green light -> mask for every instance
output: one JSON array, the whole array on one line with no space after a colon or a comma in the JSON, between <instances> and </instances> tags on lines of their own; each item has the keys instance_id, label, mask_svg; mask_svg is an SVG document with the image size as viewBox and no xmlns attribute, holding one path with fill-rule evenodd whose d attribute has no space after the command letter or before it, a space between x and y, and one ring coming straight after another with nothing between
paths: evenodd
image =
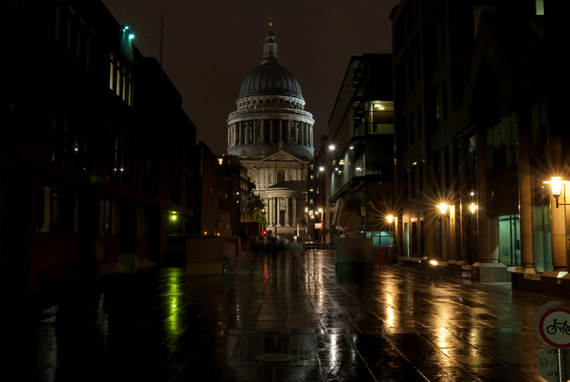
<instances>
[{"instance_id":1,"label":"green light","mask_svg":"<svg viewBox=\"0 0 570 382\"><path fill-rule=\"evenodd\" d=\"M173 222L177 221L178 219L178 213L175 211L170 211L169 216L170 220Z\"/></svg>"},{"instance_id":2,"label":"green light","mask_svg":"<svg viewBox=\"0 0 570 382\"><path fill-rule=\"evenodd\" d=\"M131 40L135 38L135 35L132 33L131 32L128 36L129 40Z\"/></svg>"}]
</instances>

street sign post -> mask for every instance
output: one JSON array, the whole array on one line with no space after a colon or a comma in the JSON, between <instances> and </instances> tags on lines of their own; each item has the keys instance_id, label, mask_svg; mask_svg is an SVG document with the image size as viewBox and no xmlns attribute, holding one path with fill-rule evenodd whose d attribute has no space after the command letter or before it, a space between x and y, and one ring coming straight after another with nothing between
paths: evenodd
<instances>
[{"instance_id":1,"label":"street sign post","mask_svg":"<svg viewBox=\"0 0 570 382\"><path fill-rule=\"evenodd\" d=\"M570 347L570 308L562 306L557 306L546 311L539 320L538 326L539 332L544 340L551 346L558 348L566 348Z\"/></svg>"},{"instance_id":2,"label":"street sign post","mask_svg":"<svg viewBox=\"0 0 570 382\"><path fill-rule=\"evenodd\" d=\"M547 381L558 382L567 381L568 359L567 354L570 343L570 308L557 301L553 301L543 305L539 310L536 317L538 331L545 342L549 345L542 350L539 356L537 364L539 372Z\"/></svg>"}]
</instances>

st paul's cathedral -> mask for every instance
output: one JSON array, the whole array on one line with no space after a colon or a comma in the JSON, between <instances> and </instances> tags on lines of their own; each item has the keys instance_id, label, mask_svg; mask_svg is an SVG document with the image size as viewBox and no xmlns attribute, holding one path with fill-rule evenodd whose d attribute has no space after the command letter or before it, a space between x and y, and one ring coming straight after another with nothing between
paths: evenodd
<instances>
[{"instance_id":1,"label":"st paul's cathedral","mask_svg":"<svg viewBox=\"0 0 570 382\"><path fill-rule=\"evenodd\" d=\"M298 80L287 69L280 65L274 33L270 22L264 45L262 63L248 74L242 82L236 104L237 110L229 114L227 121L228 131L228 141L227 154L239 157L242 164L247 168L248 176L256 186L255 193L261 197L265 204L267 228L279 234L293 233L305 214L308 167L313 157L314 150L313 133L314 120L311 113L304 110L305 103Z\"/></svg>"}]
</instances>

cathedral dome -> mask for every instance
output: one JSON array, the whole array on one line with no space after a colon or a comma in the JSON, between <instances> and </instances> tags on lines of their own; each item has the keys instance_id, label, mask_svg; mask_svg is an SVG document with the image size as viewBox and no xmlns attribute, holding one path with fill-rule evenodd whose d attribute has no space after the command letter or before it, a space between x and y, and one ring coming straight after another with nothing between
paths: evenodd
<instances>
[{"instance_id":1,"label":"cathedral dome","mask_svg":"<svg viewBox=\"0 0 570 382\"><path fill-rule=\"evenodd\" d=\"M258 95L280 95L297 97L302 99L301 87L294 75L285 68L276 62L269 62L259 66L247 75L243 81L240 89L239 98Z\"/></svg>"},{"instance_id":2,"label":"cathedral dome","mask_svg":"<svg viewBox=\"0 0 570 382\"><path fill-rule=\"evenodd\" d=\"M313 140L313 130L314 120L311 113L304 110L305 102L302 95L300 84L293 74L279 63L277 50L278 46L270 22L263 49L263 57L260 65L256 67L246 76L241 85L238 97L236 101L237 110L229 114L227 120L228 132L227 136L228 142L227 150L228 154L256 160L267 157L280 151L287 153L301 160L312 158L314 153Z\"/></svg>"}]
</instances>

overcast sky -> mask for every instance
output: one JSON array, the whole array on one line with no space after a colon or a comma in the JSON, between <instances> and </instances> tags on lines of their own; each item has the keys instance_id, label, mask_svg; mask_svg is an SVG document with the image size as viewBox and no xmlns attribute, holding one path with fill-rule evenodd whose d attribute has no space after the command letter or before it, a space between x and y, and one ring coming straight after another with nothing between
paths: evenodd
<instances>
[{"instance_id":1,"label":"overcast sky","mask_svg":"<svg viewBox=\"0 0 570 382\"><path fill-rule=\"evenodd\" d=\"M391 53L391 30L390 13L399 0L194 0L103 0L105 4L120 24L127 24L136 35L134 42L143 55L160 58L161 46L161 14L163 15L162 56L164 69L182 96L184 110L197 127L197 141L204 141L215 154L226 153L227 114L237 109L235 104L242 80L256 67L261 64L263 45L271 15L281 65L288 69L299 81L306 104L304 109L313 114L315 121L315 143L323 135L327 134L328 120L351 56L367 53Z\"/></svg>"}]
</instances>

